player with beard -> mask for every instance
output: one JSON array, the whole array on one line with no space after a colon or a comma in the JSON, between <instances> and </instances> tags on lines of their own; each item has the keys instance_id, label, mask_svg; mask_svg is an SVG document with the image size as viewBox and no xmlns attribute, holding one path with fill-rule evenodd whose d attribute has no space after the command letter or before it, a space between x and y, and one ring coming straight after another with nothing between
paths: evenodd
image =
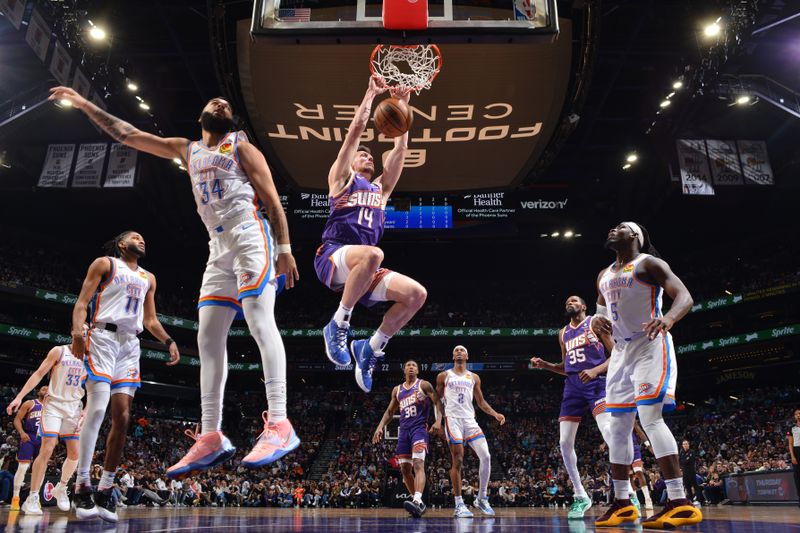
<instances>
[{"instance_id":1,"label":"player with beard","mask_svg":"<svg viewBox=\"0 0 800 533\"><path fill-rule=\"evenodd\" d=\"M80 431L78 471L74 499L77 517L81 519L100 517L109 522L117 522L116 505L112 497L112 486L125 444L132 402L136 389L140 387L140 346L138 336L144 328L168 347L170 356L169 365L178 364L180 357L178 347L166 332L157 317L155 303L156 277L139 266L139 260L145 258L145 240L136 231L125 231L106 244L108 256L95 259L89 268L73 311L71 354L83 354L87 375L86 387L87 399L84 422ZM112 424L106 442L102 477L93 499L90 477L90 467L100 429L110 400ZM84 325L91 305L90 328L84 339Z\"/></svg>"},{"instance_id":2,"label":"player with beard","mask_svg":"<svg viewBox=\"0 0 800 533\"><path fill-rule=\"evenodd\" d=\"M196 441L186 455L168 470L168 476L174 478L210 468L233 457L236 449L221 431L224 389L228 370L226 340L233 320L243 315L260 351L269 412L263 412L264 428L253 449L243 460L242 465L249 468L261 467L279 459L299 446L300 441L286 415L286 354L274 314L275 297L282 287L291 288L299 277L290 244L287 220L265 158L248 140L244 132L235 130L232 106L222 97L213 98L206 104L198 120L202 129L202 139L197 141L177 137L163 138L144 132L98 108L67 87L51 88L51 99L67 99L114 139L131 147L163 158L178 159L186 164L198 212L209 234L209 255L199 295L198 349L200 358L201 433L192 435ZM263 206L270 223L260 214Z\"/></svg>"}]
</instances>

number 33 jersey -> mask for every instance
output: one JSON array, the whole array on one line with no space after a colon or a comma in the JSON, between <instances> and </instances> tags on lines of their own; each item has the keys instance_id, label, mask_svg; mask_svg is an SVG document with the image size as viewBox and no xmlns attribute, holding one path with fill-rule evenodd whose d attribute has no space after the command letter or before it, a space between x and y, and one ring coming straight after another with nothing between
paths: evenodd
<instances>
[{"instance_id":1,"label":"number 33 jersey","mask_svg":"<svg viewBox=\"0 0 800 533\"><path fill-rule=\"evenodd\" d=\"M566 373L571 374L590 369L604 363L606 359L604 347L601 342L591 329L592 316L587 316L577 327L573 327L570 322L562 331L562 338L565 348L564 364Z\"/></svg>"},{"instance_id":2,"label":"number 33 jersey","mask_svg":"<svg viewBox=\"0 0 800 533\"><path fill-rule=\"evenodd\" d=\"M116 258L107 257L111 263L111 271L109 275L100 285L93 301L92 323L106 323L115 324L120 332L140 334L143 329L143 313L144 301L150 285L150 279L147 271L140 267L135 270L130 269L124 261Z\"/></svg>"},{"instance_id":3,"label":"number 33 jersey","mask_svg":"<svg viewBox=\"0 0 800 533\"><path fill-rule=\"evenodd\" d=\"M473 406L473 397L474 381L472 373L468 371L462 375L455 373L452 368L446 371L444 399L445 411L445 416L449 418L475 418L475 414Z\"/></svg>"}]
</instances>

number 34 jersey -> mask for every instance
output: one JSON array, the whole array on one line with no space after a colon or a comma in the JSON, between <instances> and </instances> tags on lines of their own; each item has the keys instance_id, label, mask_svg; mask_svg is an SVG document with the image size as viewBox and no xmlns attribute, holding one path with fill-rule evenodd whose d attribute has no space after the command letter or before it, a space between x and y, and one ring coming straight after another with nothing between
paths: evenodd
<instances>
[{"instance_id":1,"label":"number 34 jersey","mask_svg":"<svg viewBox=\"0 0 800 533\"><path fill-rule=\"evenodd\" d=\"M130 269L126 263L120 259L109 257L111 264L111 271L109 275L100 285L93 302L92 324L105 323L115 324L120 332L140 334L143 329L143 315L144 301L150 285L150 279L147 271L140 267L135 270Z\"/></svg>"},{"instance_id":2,"label":"number 34 jersey","mask_svg":"<svg viewBox=\"0 0 800 533\"><path fill-rule=\"evenodd\" d=\"M562 331L562 341L565 347L564 365L566 374L572 374L598 366L606 361L605 350L601 342L591 329L592 315L585 318L578 326L573 327L570 322Z\"/></svg>"},{"instance_id":3,"label":"number 34 jersey","mask_svg":"<svg viewBox=\"0 0 800 533\"><path fill-rule=\"evenodd\" d=\"M475 419L475 414L473 404L473 391L475 382L472 373L468 371L462 375L455 373L452 368L446 371L444 399L445 411L445 416L449 418L468 418Z\"/></svg>"}]
</instances>

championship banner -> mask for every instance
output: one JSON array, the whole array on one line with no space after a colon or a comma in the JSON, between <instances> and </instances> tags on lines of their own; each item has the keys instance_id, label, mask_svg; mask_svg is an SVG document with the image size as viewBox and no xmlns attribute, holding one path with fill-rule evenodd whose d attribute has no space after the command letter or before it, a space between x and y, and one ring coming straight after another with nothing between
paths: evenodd
<instances>
[{"instance_id":1,"label":"championship banner","mask_svg":"<svg viewBox=\"0 0 800 533\"><path fill-rule=\"evenodd\" d=\"M75 73L73 80L72 88L82 96L88 99L91 85L88 79L85 75L80 67L77 67Z\"/></svg>"},{"instance_id":2,"label":"championship banner","mask_svg":"<svg viewBox=\"0 0 800 533\"><path fill-rule=\"evenodd\" d=\"M75 144L52 144L48 146L48 150L38 184L39 187L55 187L66 188L72 164L75 148Z\"/></svg>"},{"instance_id":3,"label":"championship banner","mask_svg":"<svg viewBox=\"0 0 800 533\"><path fill-rule=\"evenodd\" d=\"M768 157L766 142L762 141L754 141L740 140L738 142L739 154L744 176L744 183L758 185L774 185L774 177Z\"/></svg>"},{"instance_id":4,"label":"championship banner","mask_svg":"<svg viewBox=\"0 0 800 533\"><path fill-rule=\"evenodd\" d=\"M742 185L744 181L737 149L736 141L716 140L706 140L710 162L714 185Z\"/></svg>"},{"instance_id":5,"label":"championship banner","mask_svg":"<svg viewBox=\"0 0 800 533\"><path fill-rule=\"evenodd\" d=\"M72 187L78 188L85 187L100 187L103 167L105 162L107 147L107 143L90 143L80 145L78 151L72 183Z\"/></svg>"},{"instance_id":6,"label":"championship banner","mask_svg":"<svg viewBox=\"0 0 800 533\"><path fill-rule=\"evenodd\" d=\"M57 38L55 42L54 52L51 59L49 70L61 85L68 85L69 77L72 65L72 59L67 50Z\"/></svg>"},{"instance_id":7,"label":"championship banner","mask_svg":"<svg viewBox=\"0 0 800 533\"><path fill-rule=\"evenodd\" d=\"M0 10L18 31L20 28L24 13L25 7L25 0L0 0Z\"/></svg>"},{"instance_id":8,"label":"championship banner","mask_svg":"<svg viewBox=\"0 0 800 533\"><path fill-rule=\"evenodd\" d=\"M51 30L50 28L36 9L33 9L25 39L26 41L34 51L41 61L45 61L51 37Z\"/></svg>"},{"instance_id":9,"label":"championship banner","mask_svg":"<svg viewBox=\"0 0 800 533\"><path fill-rule=\"evenodd\" d=\"M676 141L679 161L683 194L688 195L714 195L706 148L704 140L696 140L682 139Z\"/></svg>"},{"instance_id":10,"label":"championship banner","mask_svg":"<svg viewBox=\"0 0 800 533\"><path fill-rule=\"evenodd\" d=\"M135 179L137 158L137 150L119 143L115 143L111 145L111 149L104 187L133 187Z\"/></svg>"}]
</instances>

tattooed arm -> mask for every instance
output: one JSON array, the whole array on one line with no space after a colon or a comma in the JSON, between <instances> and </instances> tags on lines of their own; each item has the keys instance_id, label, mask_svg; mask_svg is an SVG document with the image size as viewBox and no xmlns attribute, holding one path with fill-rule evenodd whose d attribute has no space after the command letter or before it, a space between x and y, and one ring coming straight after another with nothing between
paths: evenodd
<instances>
[{"instance_id":1,"label":"tattooed arm","mask_svg":"<svg viewBox=\"0 0 800 533\"><path fill-rule=\"evenodd\" d=\"M67 100L76 108L82 110L88 118L116 141L141 151L160 157L169 159L178 158L185 162L189 140L184 138L163 138L140 130L128 123L106 112L83 97L71 88L63 87L50 88L51 95L48 100Z\"/></svg>"}]
</instances>

